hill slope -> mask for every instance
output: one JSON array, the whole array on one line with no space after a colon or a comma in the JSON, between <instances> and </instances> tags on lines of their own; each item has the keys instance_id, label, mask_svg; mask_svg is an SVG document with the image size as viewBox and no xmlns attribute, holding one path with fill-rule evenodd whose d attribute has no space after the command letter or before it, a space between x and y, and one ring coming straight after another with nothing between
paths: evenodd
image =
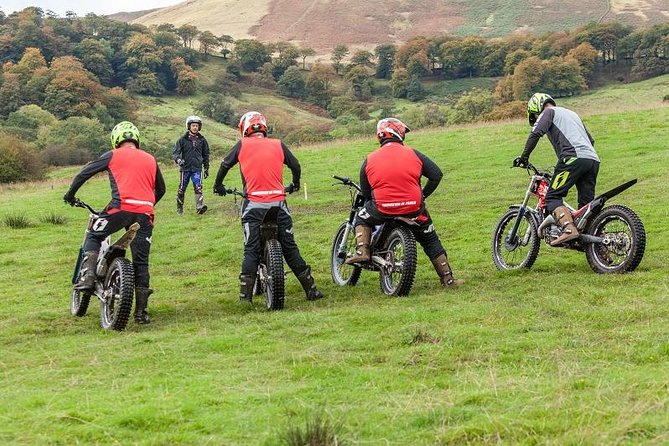
<instances>
[{"instance_id":1,"label":"hill slope","mask_svg":"<svg viewBox=\"0 0 669 446\"><path fill-rule=\"evenodd\" d=\"M404 41L415 35L436 35L440 33L477 34L488 36L500 36L521 30L540 32L571 29L591 21L617 21L642 27L669 20L669 9L666 0L522 0L486 0L474 2L467 0L216 0L190 0L173 6L149 12L132 20L136 23L151 25L169 22L177 26L191 24L219 35L228 34L236 39L253 37L263 41L295 41L320 50L333 48L337 44L368 47L383 43Z\"/></svg>"}]
</instances>

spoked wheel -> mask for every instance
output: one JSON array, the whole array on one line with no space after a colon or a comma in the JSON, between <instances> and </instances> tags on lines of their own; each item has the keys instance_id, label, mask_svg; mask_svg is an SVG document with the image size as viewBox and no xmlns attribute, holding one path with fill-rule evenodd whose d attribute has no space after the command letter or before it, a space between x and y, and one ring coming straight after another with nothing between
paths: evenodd
<instances>
[{"instance_id":1,"label":"spoked wheel","mask_svg":"<svg viewBox=\"0 0 669 446\"><path fill-rule=\"evenodd\" d=\"M360 278L361 270L360 266L348 265L344 263L346 259L354 254L356 249L356 242L353 227L349 228L347 222L343 222L338 229L333 242L330 261L331 271L331 275L334 283L340 286L355 286ZM342 242L346 236L345 244L342 247Z\"/></svg>"},{"instance_id":2,"label":"spoked wheel","mask_svg":"<svg viewBox=\"0 0 669 446\"><path fill-rule=\"evenodd\" d=\"M514 226L518 217L519 209L511 209L502 216L497 225L493 233L492 244L492 259L496 266L500 270L511 270L525 268L531 268L537 258L540 247L540 241L538 235L538 228L533 218L526 212L520 222L516 235L513 239L509 239L509 234Z\"/></svg>"},{"instance_id":3,"label":"spoked wheel","mask_svg":"<svg viewBox=\"0 0 669 446\"><path fill-rule=\"evenodd\" d=\"M264 263L259 266L259 280L256 282L260 282L266 298L266 306L268 310L279 310L283 309L285 300L284 287L285 279L283 265L283 258L282 249L279 241L275 239L271 239L265 244Z\"/></svg>"},{"instance_id":4,"label":"spoked wheel","mask_svg":"<svg viewBox=\"0 0 669 446\"><path fill-rule=\"evenodd\" d=\"M134 292L134 269L132 264L128 259L121 257L114 259L110 267L105 280L104 293L105 299L101 300L100 316L102 328L106 330L112 329L119 331L124 330L127 324L132 307Z\"/></svg>"},{"instance_id":5,"label":"spoked wheel","mask_svg":"<svg viewBox=\"0 0 669 446\"><path fill-rule=\"evenodd\" d=\"M90 302L91 292L82 292L73 288L72 291L70 305L71 314L75 316L81 317L86 314ZM73 285L79 282L81 271L81 265L83 261L83 250L80 250L75 269L75 273L73 279Z\"/></svg>"},{"instance_id":6,"label":"spoked wheel","mask_svg":"<svg viewBox=\"0 0 669 446\"><path fill-rule=\"evenodd\" d=\"M382 267L380 273L380 285L383 292L388 295L404 296L409 294L412 287L415 275L417 262L416 242L413 234L408 229L399 227L391 231L385 242L383 250L385 254L383 259L387 262L388 266Z\"/></svg>"},{"instance_id":7,"label":"spoked wheel","mask_svg":"<svg viewBox=\"0 0 669 446\"><path fill-rule=\"evenodd\" d=\"M605 242L588 244L586 248L586 257L592 269L599 273L619 273L630 272L636 269L642 260L645 251L646 235L642 221L635 212L625 206L613 205L603 209L601 213L594 218L588 227L588 234L603 238Z\"/></svg>"}]
</instances>

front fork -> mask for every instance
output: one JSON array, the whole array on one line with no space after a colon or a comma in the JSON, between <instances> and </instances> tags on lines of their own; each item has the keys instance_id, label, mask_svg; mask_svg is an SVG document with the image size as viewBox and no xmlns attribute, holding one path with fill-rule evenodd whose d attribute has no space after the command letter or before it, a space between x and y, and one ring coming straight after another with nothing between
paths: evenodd
<instances>
[{"instance_id":1,"label":"front fork","mask_svg":"<svg viewBox=\"0 0 669 446\"><path fill-rule=\"evenodd\" d=\"M337 256L345 260L347 252L347 243L348 237L354 226L353 225L357 209L353 208L350 213L349 218L347 222L343 236L339 245L337 249Z\"/></svg>"},{"instance_id":2,"label":"front fork","mask_svg":"<svg viewBox=\"0 0 669 446\"><path fill-rule=\"evenodd\" d=\"M513 226L505 239L505 246L507 250L512 251L519 245L518 236L517 232L521 222L525 215L528 211L527 206L530 197L530 193L529 188L525 196L523 201L518 210L518 214ZM521 243L526 244L529 235L529 231L531 231L531 226L528 226L527 234L525 234Z\"/></svg>"}]
</instances>

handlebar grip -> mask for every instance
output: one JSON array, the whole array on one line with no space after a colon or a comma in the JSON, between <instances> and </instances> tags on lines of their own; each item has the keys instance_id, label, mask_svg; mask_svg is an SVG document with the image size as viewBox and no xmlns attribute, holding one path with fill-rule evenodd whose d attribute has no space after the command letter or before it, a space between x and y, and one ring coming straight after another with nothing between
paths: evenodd
<instances>
[{"instance_id":1,"label":"handlebar grip","mask_svg":"<svg viewBox=\"0 0 669 446\"><path fill-rule=\"evenodd\" d=\"M351 180L350 179L345 177L341 177L336 175L333 175L333 179L334 178L346 184L347 183Z\"/></svg>"}]
</instances>

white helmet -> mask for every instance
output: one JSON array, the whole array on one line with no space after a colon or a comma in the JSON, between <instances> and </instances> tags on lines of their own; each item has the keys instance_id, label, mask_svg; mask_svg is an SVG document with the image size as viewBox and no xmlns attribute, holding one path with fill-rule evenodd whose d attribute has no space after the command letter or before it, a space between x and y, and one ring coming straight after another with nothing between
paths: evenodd
<instances>
[{"instance_id":1,"label":"white helmet","mask_svg":"<svg viewBox=\"0 0 669 446\"><path fill-rule=\"evenodd\" d=\"M187 129L189 130L190 129L190 125L194 123L198 124L198 131L201 130L202 126L202 121L200 117L199 116L191 115L186 120Z\"/></svg>"}]
</instances>

